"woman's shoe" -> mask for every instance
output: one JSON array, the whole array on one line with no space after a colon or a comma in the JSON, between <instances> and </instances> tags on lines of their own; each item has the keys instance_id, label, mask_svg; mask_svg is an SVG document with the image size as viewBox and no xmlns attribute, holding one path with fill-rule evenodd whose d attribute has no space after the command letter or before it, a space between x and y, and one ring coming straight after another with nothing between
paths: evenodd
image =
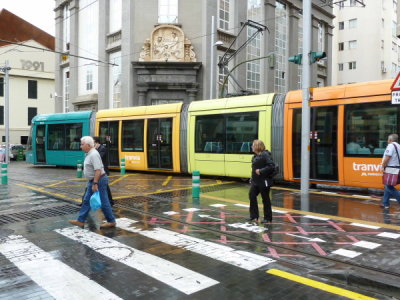
<instances>
[{"instance_id":1,"label":"woman's shoe","mask_svg":"<svg viewBox=\"0 0 400 300\"><path fill-rule=\"evenodd\" d=\"M254 222L258 223L258 218L249 218L245 220L248 222Z\"/></svg>"},{"instance_id":2,"label":"woman's shoe","mask_svg":"<svg viewBox=\"0 0 400 300\"><path fill-rule=\"evenodd\" d=\"M272 219L266 219L264 218L262 222L262 224L272 223Z\"/></svg>"}]
</instances>

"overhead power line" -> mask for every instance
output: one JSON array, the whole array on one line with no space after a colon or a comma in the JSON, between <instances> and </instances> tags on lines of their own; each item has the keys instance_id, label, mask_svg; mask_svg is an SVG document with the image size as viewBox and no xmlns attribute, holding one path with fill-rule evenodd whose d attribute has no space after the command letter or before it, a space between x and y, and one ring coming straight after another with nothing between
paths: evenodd
<instances>
[{"instance_id":1,"label":"overhead power line","mask_svg":"<svg viewBox=\"0 0 400 300\"><path fill-rule=\"evenodd\" d=\"M14 42L6 40L0 39L0 42L17 45L19 46L31 48L48 52L56 53L64 56L68 56L75 57L87 60L110 65L117 66L117 64L112 63L99 60L81 56L72 54L67 54L63 52L59 51L52 50L44 48L28 45L21 43Z\"/></svg>"}]
</instances>

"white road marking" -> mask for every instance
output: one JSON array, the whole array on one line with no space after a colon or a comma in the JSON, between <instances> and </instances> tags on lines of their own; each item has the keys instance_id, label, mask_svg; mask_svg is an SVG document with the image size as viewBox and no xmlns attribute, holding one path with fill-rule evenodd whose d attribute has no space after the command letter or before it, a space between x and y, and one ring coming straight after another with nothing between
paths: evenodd
<instances>
[{"instance_id":1,"label":"white road marking","mask_svg":"<svg viewBox=\"0 0 400 300\"><path fill-rule=\"evenodd\" d=\"M175 215L180 213L173 211L166 211L168 212L163 212L163 214L170 215Z\"/></svg>"},{"instance_id":2,"label":"white road marking","mask_svg":"<svg viewBox=\"0 0 400 300\"><path fill-rule=\"evenodd\" d=\"M227 205L221 204L212 204L209 206L220 208L220 207L224 207Z\"/></svg>"},{"instance_id":3,"label":"white road marking","mask_svg":"<svg viewBox=\"0 0 400 300\"><path fill-rule=\"evenodd\" d=\"M362 253L350 250L342 249L343 248L336 250L331 253L334 254L343 256L351 258L353 258L357 256L362 254Z\"/></svg>"},{"instance_id":4,"label":"white road marking","mask_svg":"<svg viewBox=\"0 0 400 300\"><path fill-rule=\"evenodd\" d=\"M142 230L131 225L138 222L127 218L119 218L117 221L117 226L122 229L142 235L164 243L191 251L238 267L251 271L276 261L260 255L234 249L230 247L207 241L161 228L155 228L152 230Z\"/></svg>"},{"instance_id":5,"label":"white road marking","mask_svg":"<svg viewBox=\"0 0 400 300\"><path fill-rule=\"evenodd\" d=\"M313 242L326 242L326 241L319 238L311 238L303 236L293 234L287 233L286 234L286 235L293 236L300 238L306 239Z\"/></svg>"},{"instance_id":6,"label":"white road marking","mask_svg":"<svg viewBox=\"0 0 400 300\"><path fill-rule=\"evenodd\" d=\"M258 233L263 233L261 232L267 231L267 229L263 227L249 223L235 223L231 224L226 224L231 227L243 229L248 231Z\"/></svg>"},{"instance_id":7,"label":"white road marking","mask_svg":"<svg viewBox=\"0 0 400 300\"><path fill-rule=\"evenodd\" d=\"M23 272L52 296L57 299L84 299L122 299L117 296L106 289L99 284L92 280L58 260L53 258L51 255L21 236L13 235L0 239L0 252Z\"/></svg>"},{"instance_id":8,"label":"white road marking","mask_svg":"<svg viewBox=\"0 0 400 300\"><path fill-rule=\"evenodd\" d=\"M374 249L380 246L381 246L381 244L365 241L360 241L353 244L353 246L354 246L370 249Z\"/></svg>"},{"instance_id":9,"label":"white road marking","mask_svg":"<svg viewBox=\"0 0 400 300\"><path fill-rule=\"evenodd\" d=\"M377 235L377 236L390 238L395 239L399 238L400 236L400 234L393 233L387 232L383 232Z\"/></svg>"},{"instance_id":10,"label":"white road marking","mask_svg":"<svg viewBox=\"0 0 400 300\"><path fill-rule=\"evenodd\" d=\"M303 215L302 217L313 219L326 221L330 219L329 218L316 216L310 215Z\"/></svg>"},{"instance_id":11,"label":"white road marking","mask_svg":"<svg viewBox=\"0 0 400 300\"><path fill-rule=\"evenodd\" d=\"M182 210L189 212L193 212L201 210L202 209L194 208L187 208Z\"/></svg>"},{"instance_id":12,"label":"white road marking","mask_svg":"<svg viewBox=\"0 0 400 300\"><path fill-rule=\"evenodd\" d=\"M221 221L223 220L219 218L211 217L210 215L206 215L201 214L197 215L202 218L206 218L216 220Z\"/></svg>"},{"instance_id":13,"label":"white road marking","mask_svg":"<svg viewBox=\"0 0 400 300\"><path fill-rule=\"evenodd\" d=\"M171 262L153 255L141 251L123 244L112 239L92 232L75 227L54 230L58 233L83 244L105 256L122 263L137 270L178 290L188 295L220 283L215 280Z\"/></svg>"},{"instance_id":14,"label":"white road marking","mask_svg":"<svg viewBox=\"0 0 400 300\"><path fill-rule=\"evenodd\" d=\"M249 208L249 205L243 204L233 204L236 206Z\"/></svg>"},{"instance_id":15,"label":"white road marking","mask_svg":"<svg viewBox=\"0 0 400 300\"><path fill-rule=\"evenodd\" d=\"M373 229L378 229L381 227L372 225L357 223L351 223L350 225L361 227Z\"/></svg>"},{"instance_id":16,"label":"white road marking","mask_svg":"<svg viewBox=\"0 0 400 300\"><path fill-rule=\"evenodd\" d=\"M272 212L278 213L282 213L285 214L289 212L286 211L274 209L272 209Z\"/></svg>"}]
</instances>

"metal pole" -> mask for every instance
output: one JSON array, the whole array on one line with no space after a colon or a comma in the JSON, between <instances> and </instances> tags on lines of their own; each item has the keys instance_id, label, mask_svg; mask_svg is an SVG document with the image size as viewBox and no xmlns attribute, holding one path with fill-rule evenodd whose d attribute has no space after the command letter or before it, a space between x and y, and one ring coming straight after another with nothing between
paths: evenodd
<instances>
[{"instance_id":1,"label":"metal pole","mask_svg":"<svg viewBox=\"0 0 400 300\"><path fill-rule=\"evenodd\" d=\"M303 0L303 38L302 73L302 118L301 151L301 195L306 199L308 195L309 191L310 167L310 109L309 102L310 96L309 92L311 79L310 75L311 67L310 63L311 41L311 31L312 27L311 20L311 7L312 3L311 0Z\"/></svg>"},{"instance_id":2,"label":"metal pole","mask_svg":"<svg viewBox=\"0 0 400 300\"><path fill-rule=\"evenodd\" d=\"M5 121L5 145L6 143L5 154L6 156L5 161L8 165L10 161L9 158L9 72L10 68L8 64L10 62L6 61L5 64L5 117L4 115Z\"/></svg>"},{"instance_id":3,"label":"metal pole","mask_svg":"<svg viewBox=\"0 0 400 300\"><path fill-rule=\"evenodd\" d=\"M216 30L215 25L215 18L213 15L211 18L211 36L210 53L211 57L210 58L210 90L209 95L210 93L209 99L214 99L215 97L215 89L216 85L215 78L215 57L216 53L215 44L216 43L215 38L216 40L215 34Z\"/></svg>"}]
</instances>

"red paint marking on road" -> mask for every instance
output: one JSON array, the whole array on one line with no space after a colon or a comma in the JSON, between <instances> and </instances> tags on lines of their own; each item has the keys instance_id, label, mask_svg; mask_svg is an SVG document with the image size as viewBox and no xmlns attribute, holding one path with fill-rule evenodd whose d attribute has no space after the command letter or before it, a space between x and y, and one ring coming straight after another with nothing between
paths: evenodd
<instances>
[{"instance_id":1,"label":"red paint marking on road","mask_svg":"<svg viewBox=\"0 0 400 300\"><path fill-rule=\"evenodd\" d=\"M274 248L268 247L269 253L269 255L275 258L280 258L280 257L277 252Z\"/></svg>"},{"instance_id":2,"label":"red paint marking on road","mask_svg":"<svg viewBox=\"0 0 400 300\"><path fill-rule=\"evenodd\" d=\"M380 233L382 232L346 232L349 234L365 235L375 235Z\"/></svg>"},{"instance_id":3,"label":"red paint marking on road","mask_svg":"<svg viewBox=\"0 0 400 300\"><path fill-rule=\"evenodd\" d=\"M221 222L189 222L192 224L225 224L225 222L223 221Z\"/></svg>"},{"instance_id":4,"label":"red paint marking on road","mask_svg":"<svg viewBox=\"0 0 400 300\"><path fill-rule=\"evenodd\" d=\"M193 212L189 212L187 215L186 220L186 222L191 222L193 217ZM185 225L182 230L183 233L185 233L189 230L189 226Z\"/></svg>"},{"instance_id":5,"label":"red paint marking on road","mask_svg":"<svg viewBox=\"0 0 400 300\"><path fill-rule=\"evenodd\" d=\"M348 238L354 242L359 242L359 240L355 237L351 235L347 235Z\"/></svg>"},{"instance_id":6,"label":"red paint marking on road","mask_svg":"<svg viewBox=\"0 0 400 300\"><path fill-rule=\"evenodd\" d=\"M155 224L158 223L173 223L170 221L157 221L159 220L155 217L152 217L150 221L147 221L147 223Z\"/></svg>"},{"instance_id":7,"label":"red paint marking on road","mask_svg":"<svg viewBox=\"0 0 400 300\"><path fill-rule=\"evenodd\" d=\"M337 230L342 232L346 232L344 229L339 226L338 225L338 224L332 221L328 221L326 222Z\"/></svg>"},{"instance_id":8,"label":"red paint marking on road","mask_svg":"<svg viewBox=\"0 0 400 300\"><path fill-rule=\"evenodd\" d=\"M308 235L310 234L306 231L300 226L296 226L296 227L298 230L298 232L304 235Z\"/></svg>"},{"instance_id":9,"label":"red paint marking on road","mask_svg":"<svg viewBox=\"0 0 400 300\"><path fill-rule=\"evenodd\" d=\"M242 241L226 240L224 241L220 240L215 240L218 242L225 243L223 244L232 243L245 243L247 244L252 242L246 241Z\"/></svg>"},{"instance_id":10,"label":"red paint marking on road","mask_svg":"<svg viewBox=\"0 0 400 300\"><path fill-rule=\"evenodd\" d=\"M285 216L289 221L293 223L297 223L296 219L295 221L293 217L293 216L289 214L285 214Z\"/></svg>"},{"instance_id":11,"label":"red paint marking on road","mask_svg":"<svg viewBox=\"0 0 400 300\"><path fill-rule=\"evenodd\" d=\"M262 237L265 242L271 242L271 239L270 239L268 234L262 234Z\"/></svg>"},{"instance_id":12,"label":"red paint marking on road","mask_svg":"<svg viewBox=\"0 0 400 300\"><path fill-rule=\"evenodd\" d=\"M312 247L322 256L326 256L328 254L316 243L311 243Z\"/></svg>"}]
</instances>

